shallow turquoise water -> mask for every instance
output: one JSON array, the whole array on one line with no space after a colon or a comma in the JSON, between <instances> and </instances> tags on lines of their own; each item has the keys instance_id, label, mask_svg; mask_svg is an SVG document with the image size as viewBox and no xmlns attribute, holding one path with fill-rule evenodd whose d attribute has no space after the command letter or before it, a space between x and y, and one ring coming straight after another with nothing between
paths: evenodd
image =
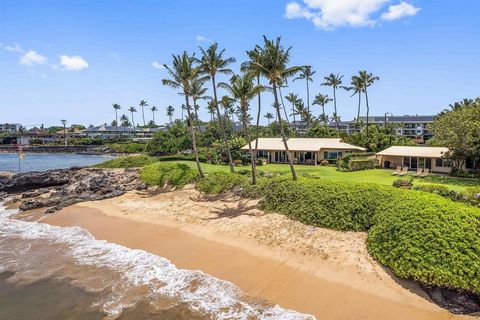
<instances>
[{"instance_id":1,"label":"shallow turquoise water","mask_svg":"<svg viewBox=\"0 0 480 320\"><path fill-rule=\"evenodd\" d=\"M19 160L18 154L12 153L0 154L0 172L14 172L43 171L52 169L69 168L75 166L88 166L100 163L113 158L112 156L94 155L70 154L41 154L29 153L25 154L25 158L23 160Z\"/></svg>"}]
</instances>

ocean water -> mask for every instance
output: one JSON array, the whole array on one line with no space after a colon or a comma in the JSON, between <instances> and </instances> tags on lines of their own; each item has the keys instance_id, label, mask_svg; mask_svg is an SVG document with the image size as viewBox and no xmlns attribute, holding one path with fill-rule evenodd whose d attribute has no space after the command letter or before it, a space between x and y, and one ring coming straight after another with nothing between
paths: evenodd
<instances>
[{"instance_id":1,"label":"ocean water","mask_svg":"<svg viewBox=\"0 0 480 320\"><path fill-rule=\"evenodd\" d=\"M54 169L69 168L75 166L89 166L103 162L113 158L112 156L96 155L68 154L43 154L29 153L25 154L25 158L23 160L19 160L18 154L14 153L0 153L0 172L15 172L44 171Z\"/></svg>"},{"instance_id":2,"label":"ocean water","mask_svg":"<svg viewBox=\"0 0 480 320\"><path fill-rule=\"evenodd\" d=\"M249 297L231 283L213 277L200 271L180 269L165 258L140 250L135 250L104 241L97 240L87 231L78 227L63 228L35 222L30 222L14 219L15 210L7 210L0 205L0 319L18 320L39 319L240 319L314 319L314 317Z\"/></svg>"}]
</instances>

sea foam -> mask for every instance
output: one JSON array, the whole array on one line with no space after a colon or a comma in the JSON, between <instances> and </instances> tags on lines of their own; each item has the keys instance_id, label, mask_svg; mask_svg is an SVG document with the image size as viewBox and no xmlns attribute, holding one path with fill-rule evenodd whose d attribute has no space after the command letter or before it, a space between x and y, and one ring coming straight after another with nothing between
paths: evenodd
<instances>
[{"instance_id":1,"label":"sea foam","mask_svg":"<svg viewBox=\"0 0 480 320\"><path fill-rule=\"evenodd\" d=\"M26 240L29 244L38 241L45 241L49 243L62 245L62 254L68 255L79 265L108 269L119 273L127 286L143 286L148 288L148 294L151 299L162 297L167 297L188 305L192 310L207 314L213 319L316 319L312 316L300 313L277 306L268 306L245 302L242 298L242 292L232 283L215 278L200 271L180 269L165 258L140 250L132 249L105 241L95 239L87 230L77 227L59 227L41 223L24 221L8 218L16 213L15 210L8 210L0 206L0 241ZM122 304L121 292L110 296L108 301L102 303L102 310L115 317L121 314L123 308L130 306Z\"/></svg>"}]
</instances>

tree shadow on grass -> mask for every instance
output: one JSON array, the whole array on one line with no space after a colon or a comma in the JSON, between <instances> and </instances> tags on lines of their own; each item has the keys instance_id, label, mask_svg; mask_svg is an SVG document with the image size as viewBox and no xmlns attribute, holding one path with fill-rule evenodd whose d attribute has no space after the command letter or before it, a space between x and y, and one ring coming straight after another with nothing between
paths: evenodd
<instances>
[{"instance_id":1,"label":"tree shadow on grass","mask_svg":"<svg viewBox=\"0 0 480 320\"><path fill-rule=\"evenodd\" d=\"M217 217L208 218L203 219L205 220L214 220L224 218L229 218L231 219L243 215L258 217L265 215L266 213L256 210L258 205L254 204L248 204L248 200L244 201L240 201L235 207L230 207L224 204L224 208L217 208L211 211Z\"/></svg>"}]
</instances>

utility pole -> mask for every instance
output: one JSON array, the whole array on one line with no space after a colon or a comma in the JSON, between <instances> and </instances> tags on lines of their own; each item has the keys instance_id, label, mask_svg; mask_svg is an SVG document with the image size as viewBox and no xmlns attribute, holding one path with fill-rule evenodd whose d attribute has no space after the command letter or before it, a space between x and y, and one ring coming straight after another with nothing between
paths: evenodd
<instances>
[{"instance_id":1,"label":"utility pole","mask_svg":"<svg viewBox=\"0 0 480 320\"><path fill-rule=\"evenodd\" d=\"M62 125L63 123L64 131L64 144L66 148L67 145L67 141L66 130L66 126L67 120L61 120Z\"/></svg>"}]
</instances>

